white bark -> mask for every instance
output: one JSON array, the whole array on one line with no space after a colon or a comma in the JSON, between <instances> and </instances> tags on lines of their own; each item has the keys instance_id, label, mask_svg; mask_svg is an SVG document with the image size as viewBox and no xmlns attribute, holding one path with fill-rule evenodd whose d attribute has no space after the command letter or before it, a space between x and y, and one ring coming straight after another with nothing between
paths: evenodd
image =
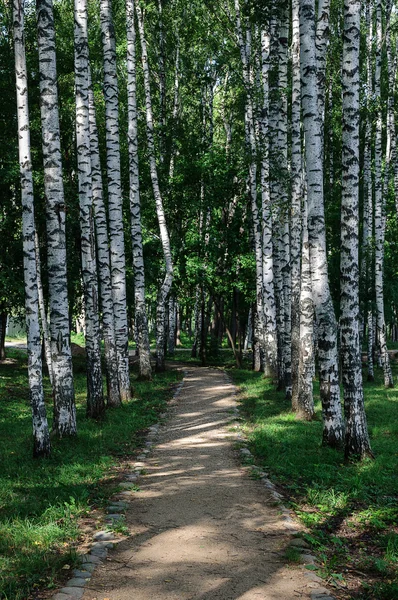
<instances>
[{"instance_id":1,"label":"white bark","mask_svg":"<svg viewBox=\"0 0 398 600\"><path fill-rule=\"evenodd\" d=\"M39 58L42 140L44 167L44 181L47 209L47 231L50 325L54 386L54 414L53 429L58 436L76 435L76 415L72 366L67 288L65 219L66 215L63 184L60 139L57 80L53 4L52 0L37 0L37 25Z\"/></svg>"},{"instance_id":2,"label":"white bark","mask_svg":"<svg viewBox=\"0 0 398 600\"><path fill-rule=\"evenodd\" d=\"M129 372L128 351L128 330L126 296L126 280L124 234L123 229L123 209L121 183L119 131L118 88L116 65L116 45L112 14L111 0L100 0L100 9L101 27L104 61L104 88L106 136L109 224L112 288L114 307L114 317L118 362L119 388L122 401L128 400L131 396Z\"/></svg>"},{"instance_id":3,"label":"white bark","mask_svg":"<svg viewBox=\"0 0 398 600\"><path fill-rule=\"evenodd\" d=\"M160 233L166 273L158 295L157 312L157 326L156 335L157 357L157 370L164 370L165 325L166 305L167 300L173 281L173 263L169 235L167 227L163 201L160 189L155 153L153 116L150 83L150 79L147 48L144 27L144 20L143 13L140 6L136 3L136 10L137 14L142 53L141 53L144 78L145 99L146 111L147 138L150 172Z\"/></svg>"},{"instance_id":4,"label":"white bark","mask_svg":"<svg viewBox=\"0 0 398 600\"><path fill-rule=\"evenodd\" d=\"M106 211L104 200L97 128L93 91L91 85L91 76L89 72L89 105L90 127L90 150L93 204L97 247L98 267L102 316L102 323L107 385L107 406L112 407L120 406L121 402L119 389L118 366L116 344L112 287L108 233Z\"/></svg>"},{"instance_id":5,"label":"white bark","mask_svg":"<svg viewBox=\"0 0 398 600\"><path fill-rule=\"evenodd\" d=\"M313 380L315 357L314 350L314 308L312 294L312 289L310 259L308 232L308 226L307 199L305 193L303 199L301 272L299 304L299 358L297 382L297 399L294 407L298 418L305 420L312 420L314 417Z\"/></svg>"},{"instance_id":6,"label":"white bark","mask_svg":"<svg viewBox=\"0 0 398 600\"><path fill-rule=\"evenodd\" d=\"M92 179L90 139L89 95L88 91L89 77L89 61L87 11L87 0L75 0L74 19L76 113L76 132L78 183L80 214L82 272L84 295L84 303L86 322L86 330L85 339L86 343L87 397L87 416L98 419L104 411L100 343L99 316L98 284L93 211Z\"/></svg>"},{"instance_id":7,"label":"white bark","mask_svg":"<svg viewBox=\"0 0 398 600\"><path fill-rule=\"evenodd\" d=\"M365 416L362 376L362 367L359 328L359 156L359 130L360 108L359 102L360 72L359 58L360 42L360 0L345 0L344 9L343 61L342 78L342 90L343 94L342 109L343 120L342 135L342 192L341 215L341 248L340 271L341 290L340 309L341 355L344 401L344 410L346 423L345 434L345 457L357 455L361 457L372 455Z\"/></svg>"},{"instance_id":8,"label":"white bark","mask_svg":"<svg viewBox=\"0 0 398 600\"><path fill-rule=\"evenodd\" d=\"M148 327L145 299L145 281L141 219L139 180L138 145L138 139L137 135L138 129L136 86L136 52L135 45L136 41L134 0L126 0L127 24L127 39L128 111L128 134L129 156L131 229L133 254L134 282L135 312L135 321L137 332L136 344L138 350L140 379L150 379L152 372L150 361L150 349Z\"/></svg>"},{"instance_id":9,"label":"white bark","mask_svg":"<svg viewBox=\"0 0 398 600\"><path fill-rule=\"evenodd\" d=\"M299 0L293 0L292 5L292 95L291 118L291 212L290 216L291 230L291 313L292 331L291 335L292 353L292 408L296 411L298 407L298 383L300 344L300 280L301 258L301 221L303 186L303 171L301 143L301 108L300 85L300 60L299 15Z\"/></svg>"},{"instance_id":10,"label":"white bark","mask_svg":"<svg viewBox=\"0 0 398 600\"><path fill-rule=\"evenodd\" d=\"M300 37L301 91L305 144L305 153L308 188L308 225L313 298L318 328L317 332L320 379L320 392L323 416L323 442L333 447L340 447L343 442L343 423L340 399L337 346L337 325L329 287L326 246L326 236L324 210L323 173L322 119L319 113L317 91L317 68L315 48L315 0L300 0Z\"/></svg>"},{"instance_id":11,"label":"white bark","mask_svg":"<svg viewBox=\"0 0 398 600\"><path fill-rule=\"evenodd\" d=\"M53 372L51 350L51 340L45 305L43 285L42 283L41 272L40 247L37 231L35 231L35 245L36 267L36 274L38 293L39 312L43 338L46 362L51 386L53 386Z\"/></svg>"},{"instance_id":12,"label":"white bark","mask_svg":"<svg viewBox=\"0 0 398 600\"><path fill-rule=\"evenodd\" d=\"M376 55L374 84L376 109L377 110L375 132L375 285L376 301L377 323L377 334L380 357L382 364L384 376L384 383L385 387L394 387L387 345L385 320L384 313L384 254L385 232L385 197L388 193L385 189L383 198L382 169L382 123L381 100L381 64L382 42L382 0L377 0L376 7Z\"/></svg>"},{"instance_id":13,"label":"white bark","mask_svg":"<svg viewBox=\"0 0 398 600\"><path fill-rule=\"evenodd\" d=\"M272 217L270 191L269 143L268 139L269 127L268 119L269 109L269 81L270 35L264 28L261 32L261 65L263 100L262 111L260 122L261 142L261 212L262 288L262 298L264 318L264 333L263 331L265 356L264 375L271 377L276 377L278 366L278 357L276 323L276 315L273 264Z\"/></svg>"},{"instance_id":14,"label":"white bark","mask_svg":"<svg viewBox=\"0 0 398 600\"><path fill-rule=\"evenodd\" d=\"M373 234L373 186L371 164L372 128L371 99L373 94L372 61L373 25L373 0L367 0L366 7L367 55L367 86L366 93L367 103L366 126L364 157L364 196L363 219L363 238L362 269L365 288L364 313L363 318L367 323L367 361L368 381L374 381L374 373L373 352L374 340L372 306L373 286L372 282Z\"/></svg>"},{"instance_id":15,"label":"white bark","mask_svg":"<svg viewBox=\"0 0 398 600\"><path fill-rule=\"evenodd\" d=\"M34 209L33 181L30 146L30 130L28 104L28 90L24 35L24 2L20 0L13 0L13 11L15 63L19 149L19 160L21 184L22 206L22 222L26 319L28 357L28 372L30 401L32 413L33 439L33 457L49 456L51 450L48 424L44 399L42 375L41 345L39 319L39 304L37 280Z\"/></svg>"}]
</instances>

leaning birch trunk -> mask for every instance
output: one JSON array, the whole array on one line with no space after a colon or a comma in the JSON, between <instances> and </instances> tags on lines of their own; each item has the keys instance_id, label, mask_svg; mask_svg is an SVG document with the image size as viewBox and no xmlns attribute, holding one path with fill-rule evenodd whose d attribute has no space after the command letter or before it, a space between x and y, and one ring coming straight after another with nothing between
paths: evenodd
<instances>
[{"instance_id":1,"label":"leaning birch trunk","mask_svg":"<svg viewBox=\"0 0 398 600\"><path fill-rule=\"evenodd\" d=\"M28 358L29 395L32 413L33 437L33 457L40 457L47 456L51 453L50 438L45 406L42 376L41 344L39 318L39 306L36 261L34 208L33 182L30 147L30 132L28 102L28 89L24 37L24 0L14 0L13 9L15 64L19 149L19 157L22 203L22 222L24 266L25 300Z\"/></svg>"},{"instance_id":2,"label":"leaning birch trunk","mask_svg":"<svg viewBox=\"0 0 398 600\"><path fill-rule=\"evenodd\" d=\"M136 9L138 20L142 54L142 64L144 76L145 99L146 111L147 139L151 178L156 207L156 209L165 264L166 273L158 295L156 326L156 339L157 355L156 364L157 370L162 371L165 369L165 327L166 305L167 300L173 281L173 265L169 235L167 227L162 197L160 189L155 155L154 132L149 69L147 49L145 36L143 14L140 6L136 3Z\"/></svg>"},{"instance_id":3,"label":"leaning birch trunk","mask_svg":"<svg viewBox=\"0 0 398 600\"><path fill-rule=\"evenodd\" d=\"M342 365L345 423L345 458L357 455L361 458L372 455L368 433L364 404L359 326L360 321L359 314L359 161L360 77L359 55L360 47L360 0L351 0L344 4L343 66L342 71L342 189L341 214L340 303L340 321L341 343L340 353Z\"/></svg>"},{"instance_id":4,"label":"leaning birch trunk","mask_svg":"<svg viewBox=\"0 0 398 600\"><path fill-rule=\"evenodd\" d=\"M317 68L315 50L315 0L300 0L300 51L301 73L301 94L305 142L305 153L308 190L308 227L313 296L318 329L317 333L320 381L320 395L322 404L323 424L323 443L333 447L342 447L344 431L340 397L337 346L337 325L329 285L326 246L326 235L324 211L323 174L322 120L318 109L317 86Z\"/></svg>"},{"instance_id":5,"label":"leaning birch trunk","mask_svg":"<svg viewBox=\"0 0 398 600\"><path fill-rule=\"evenodd\" d=\"M300 61L299 0L293 0L292 5L292 92L291 115L291 212L290 216L291 232L291 246L290 250L291 258L291 347L292 373L292 409L297 412L298 406L298 380L300 345L300 279L301 257L301 208L303 184L302 177L303 171L301 141L301 111L300 88Z\"/></svg>"},{"instance_id":6,"label":"leaning birch trunk","mask_svg":"<svg viewBox=\"0 0 398 600\"><path fill-rule=\"evenodd\" d=\"M53 379L51 349L51 340L45 305L43 287L41 274L40 246L37 231L35 231L35 245L36 267L36 273L38 293L38 298L40 318L43 338L46 362L51 386L53 386Z\"/></svg>"},{"instance_id":7,"label":"leaning birch trunk","mask_svg":"<svg viewBox=\"0 0 398 600\"><path fill-rule=\"evenodd\" d=\"M261 145L261 217L262 273L262 291L264 322L264 350L265 354L264 375L270 377L276 377L278 368L278 356L276 322L276 316L275 295L273 275L273 252L272 229L272 218L269 176L269 153L268 130L269 96L269 83L268 79L269 71L270 41L270 35L264 28L261 32L261 65L263 96L262 117L260 121Z\"/></svg>"},{"instance_id":8,"label":"leaning birch trunk","mask_svg":"<svg viewBox=\"0 0 398 600\"><path fill-rule=\"evenodd\" d=\"M141 219L139 179L138 146L138 139L137 135L138 127L136 87L136 51L135 47L136 39L134 0L126 0L127 26L127 65L128 125L129 166L130 180L130 202L131 228L133 255L134 283L135 309L135 322L137 333L136 341L139 359L139 375L141 379L151 380L152 372L150 361L150 348L148 326L145 299L145 281Z\"/></svg>"},{"instance_id":9,"label":"leaning birch trunk","mask_svg":"<svg viewBox=\"0 0 398 600\"><path fill-rule=\"evenodd\" d=\"M313 379L315 358L314 351L314 307L313 303L309 247L308 232L308 228L307 197L304 193L303 202L301 271L299 301L299 356L297 380L297 397L295 409L297 418L305 420L313 420L315 413L313 395Z\"/></svg>"},{"instance_id":10,"label":"leaning birch trunk","mask_svg":"<svg viewBox=\"0 0 398 600\"><path fill-rule=\"evenodd\" d=\"M110 262L109 243L106 212L104 201L97 126L93 93L91 82L91 76L89 72L89 105L90 127L90 148L93 204L97 248L98 266L102 319L102 327L104 342L104 349L107 385L107 407L120 407L121 401L119 389L118 366L115 331L113 298Z\"/></svg>"},{"instance_id":11,"label":"leaning birch trunk","mask_svg":"<svg viewBox=\"0 0 398 600\"><path fill-rule=\"evenodd\" d=\"M384 314L384 254L385 232L385 200L383 196L382 173L382 118L381 95L381 75L382 31L382 0L378 0L376 7L376 55L374 84L376 108L377 112L375 131L375 225L375 284L378 343L384 376L384 384L386 388L393 387L393 381L389 356L387 347L385 317ZM387 190L384 190L384 194L387 195Z\"/></svg>"},{"instance_id":12,"label":"leaning birch trunk","mask_svg":"<svg viewBox=\"0 0 398 600\"><path fill-rule=\"evenodd\" d=\"M126 282L125 253L123 223L123 208L121 184L119 130L118 87L116 65L116 45L112 14L111 0L100 0L100 10L101 26L104 60L104 87L105 111L107 168L109 225L112 287L114 307L114 318L118 361L119 389L122 402L131 398L128 353L128 329L126 295Z\"/></svg>"},{"instance_id":13,"label":"leaning birch trunk","mask_svg":"<svg viewBox=\"0 0 398 600\"><path fill-rule=\"evenodd\" d=\"M84 295L84 303L86 322L86 334L87 406L86 415L91 418L99 418L104 411L101 360L99 318L98 284L93 211L92 181L90 137L89 96L88 90L89 78L89 61L87 11L87 0L75 0L74 11L75 78L76 102L76 133L78 184L80 215L82 272Z\"/></svg>"},{"instance_id":14,"label":"leaning birch trunk","mask_svg":"<svg viewBox=\"0 0 398 600\"><path fill-rule=\"evenodd\" d=\"M46 213L49 298L51 346L54 383L53 387L54 401L54 413L53 430L60 437L76 434L76 412L70 341L70 332L67 287L67 266L65 225L66 213L63 184L60 139L54 21L52 0L37 0L37 21L40 85L40 98L44 171L44 184L47 208Z\"/></svg>"}]
</instances>

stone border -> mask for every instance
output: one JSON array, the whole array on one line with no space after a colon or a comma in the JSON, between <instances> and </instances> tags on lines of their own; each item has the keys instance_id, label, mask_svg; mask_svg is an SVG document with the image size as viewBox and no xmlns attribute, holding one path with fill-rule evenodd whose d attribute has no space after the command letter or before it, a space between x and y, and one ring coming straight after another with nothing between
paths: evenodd
<instances>
[{"instance_id":1,"label":"stone border","mask_svg":"<svg viewBox=\"0 0 398 600\"><path fill-rule=\"evenodd\" d=\"M283 504L283 497L277 490L275 484L268 478L268 473L255 464L255 458L248 447L248 442L247 438L244 434L240 425L240 410L238 405L233 408L234 422L234 436L239 445L239 455L241 460L249 475L253 475L261 481L274 501L280 508L281 517L284 522L286 535L296 535L300 533L301 529L291 515L291 511ZM308 570L304 574L306 578L310 580L308 585L314 588L311 592L311 600L336 600L324 586L318 584L324 583L322 578L312 571ZM288 547L296 549L300 552L300 562L305 566L312 566L317 567L316 557L309 552L310 546L306 541L299 537L294 537L290 542ZM229 373L225 372L225 376L229 384L233 386L234 390L234 396L237 397L240 392ZM247 464L249 460L251 464Z\"/></svg>"},{"instance_id":2,"label":"stone border","mask_svg":"<svg viewBox=\"0 0 398 600\"><path fill-rule=\"evenodd\" d=\"M112 531L102 530L96 532L93 536L93 543L89 552L80 556L81 562L80 567L72 570L73 577L66 582L65 586L61 588L52 596L51 600L79 600L83 595L93 572L106 559L109 549L114 547L120 540ZM116 499L111 499L110 503L106 509L107 515L104 520L111 525L124 520L126 511L129 506L129 500L134 492L134 486L145 468L145 461L157 439L162 422L169 414L170 410L159 415L160 419L156 424L149 427L144 446L133 465L131 471L125 474L123 482L119 484L121 491L115 494ZM183 378L177 387L171 399L168 403L169 407L175 405L183 387L188 370L183 369Z\"/></svg>"}]
</instances>

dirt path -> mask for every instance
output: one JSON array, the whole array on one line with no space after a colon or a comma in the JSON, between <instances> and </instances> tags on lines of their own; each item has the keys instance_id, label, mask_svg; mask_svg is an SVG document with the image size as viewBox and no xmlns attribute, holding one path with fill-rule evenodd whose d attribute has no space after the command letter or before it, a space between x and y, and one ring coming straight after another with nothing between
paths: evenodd
<instances>
[{"instance_id":1,"label":"dirt path","mask_svg":"<svg viewBox=\"0 0 398 600\"><path fill-rule=\"evenodd\" d=\"M84 593L83 600L214 600L282 600L311 597L311 584L304 574L304 569L284 566L283 553L290 540L278 509L271 505L266 489L260 481L249 479L238 463L228 427L235 401L233 387L222 372L212 369L190 368L178 400L165 427L161 429L159 440L147 462L146 473L139 481L140 491L134 492L126 518L131 535L110 552L108 560L96 570Z\"/></svg>"}]
</instances>

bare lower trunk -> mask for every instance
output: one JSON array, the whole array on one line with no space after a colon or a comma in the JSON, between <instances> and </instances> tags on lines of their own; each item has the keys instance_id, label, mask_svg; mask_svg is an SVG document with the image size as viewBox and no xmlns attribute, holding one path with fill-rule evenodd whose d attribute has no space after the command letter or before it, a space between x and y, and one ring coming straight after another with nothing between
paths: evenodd
<instances>
[{"instance_id":1,"label":"bare lower trunk","mask_svg":"<svg viewBox=\"0 0 398 600\"><path fill-rule=\"evenodd\" d=\"M51 385L53 385L53 378L51 350L51 341L44 299L44 293L41 276L41 271L40 248L37 232L35 232L35 243L36 265L37 278L38 296L39 310L43 339L46 362Z\"/></svg>"},{"instance_id":2,"label":"bare lower trunk","mask_svg":"<svg viewBox=\"0 0 398 600\"><path fill-rule=\"evenodd\" d=\"M303 210L302 229L303 233L301 263L301 272L299 306L299 358L297 380L297 397L295 409L298 418L305 420L312 420L314 416L313 383L314 367L315 358L314 351L314 307L313 303L309 248L307 217L307 203L306 196L304 196L303 203Z\"/></svg>"}]
</instances>

